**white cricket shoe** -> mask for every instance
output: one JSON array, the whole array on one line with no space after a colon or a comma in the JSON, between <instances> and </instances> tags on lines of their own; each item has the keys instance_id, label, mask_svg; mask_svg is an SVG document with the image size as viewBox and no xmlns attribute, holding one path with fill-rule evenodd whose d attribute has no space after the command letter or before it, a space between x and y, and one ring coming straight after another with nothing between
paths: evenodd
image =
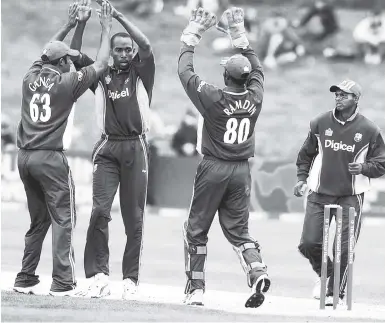
<instances>
[{"instance_id":1,"label":"white cricket shoe","mask_svg":"<svg viewBox=\"0 0 385 323\"><path fill-rule=\"evenodd\" d=\"M312 292L312 296L313 298L318 300L320 299L321 285L321 279L319 276L315 282Z\"/></svg>"},{"instance_id":2,"label":"white cricket shoe","mask_svg":"<svg viewBox=\"0 0 385 323\"><path fill-rule=\"evenodd\" d=\"M186 294L186 296L183 302L184 304L189 305L203 306L204 304L203 298L204 294L204 291L201 289L195 289L193 292Z\"/></svg>"},{"instance_id":3,"label":"white cricket shoe","mask_svg":"<svg viewBox=\"0 0 385 323\"><path fill-rule=\"evenodd\" d=\"M126 300L128 300L132 299L132 297L136 295L137 291L137 286L134 281L129 278L127 278L123 280L123 293L122 298Z\"/></svg>"},{"instance_id":4,"label":"white cricket shoe","mask_svg":"<svg viewBox=\"0 0 385 323\"><path fill-rule=\"evenodd\" d=\"M325 306L333 306L333 295L330 295L325 298ZM343 298L339 298L337 306L342 307L346 306L345 302L344 302Z\"/></svg>"},{"instance_id":5,"label":"white cricket shoe","mask_svg":"<svg viewBox=\"0 0 385 323\"><path fill-rule=\"evenodd\" d=\"M78 291L75 289L68 289L70 290L60 291L49 291L49 295L57 297L61 297L65 296L70 297L80 297L77 294Z\"/></svg>"},{"instance_id":6,"label":"white cricket shoe","mask_svg":"<svg viewBox=\"0 0 385 323\"><path fill-rule=\"evenodd\" d=\"M262 305L265 299L264 293L265 293L269 290L271 283L270 279L267 274L264 274L259 277L253 285L251 294L245 304L245 307L256 308Z\"/></svg>"},{"instance_id":7,"label":"white cricket shoe","mask_svg":"<svg viewBox=\"0 0 385 323\"><path fill-rule=\"evenodd\" d=\"M107 296L110 295L109 280L109 276L103 273L99 273L92 277L93 281L88 288L88 289L77 293L77 296L89 297L94 298L102 298Z\"/></svg>"},{"instance_id":8,"label":"white cricket shoe","mask_svg":"<svg viewBox=\"0 0 385 323\"><path fill-rule=\"evenodd\" d=\"M318 277L314 284L314 286L312 292L312 296L313 298L318 300L320 299L321 289L321 279L322 278ZM329 282L329 278L331 277L328 277L326 281L326 290Z\"/></svg>"},{"instance_id":9,"label":"white cricket shoe","mask_svg":"<svg viewBox=\"0 0 385 323\"><path fill-rule=\"evenodd\" d=\"M37 283L36 285L27 287L18 287L14 286L13 289L15 291L19 293L28 294L36 294L36 288L38 285Z\"/></svg>"}]
</instances>

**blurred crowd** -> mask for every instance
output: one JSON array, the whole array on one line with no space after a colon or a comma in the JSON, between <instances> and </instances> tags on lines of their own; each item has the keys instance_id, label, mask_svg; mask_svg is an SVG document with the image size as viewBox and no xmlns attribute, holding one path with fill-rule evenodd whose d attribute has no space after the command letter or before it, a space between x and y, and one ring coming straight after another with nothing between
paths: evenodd
<instances>
[{"instance_id":1,"label":"blurred crowd","mask_svg":"<svg viewBox=\"0 0 385 323\"><path fill-rule=\"evenodd\" d=\"M291 64L308 56L322 56L328 60L360 61L366 64L376 65L383 64L385 56L385 15L379 6L374 6L370 12L351 30L344 29L333 0L307 0L292 12L292 16L283 9L277 9L270 11L268 16L262 17L258 11L258 5L253 5L252 0L245 8L245 26L250 40L257 52L266 69L275 69L283 65ZM192 105L180 121L179 125L166 126L154 108L152 112L152 124L149 138L152 156L158 155L159 149L159 142L167 142L168 147L175 155L184 157L195 156L197 139L198 115ZM179 5L175 5L173 9L175 15L188 18L192 9L200 6L216 14L220 18L222 12L232 5L231 0L181 0ZM164 0L117 0L121 9L129 11L140 17L152 16L162 12L164 8ZM15 140L9 117L2 112L2 151L8 147L14 147ZM218 37L213 41L212 46L215 52L222 54L231 49L230 39L224 33L222 37ZM221 30L219 21L217 28Z\"/></svg>"},{"instance_id":2,"label":"blurred crowd","mask_svg":"<svg viewBox=\"0 0 385 323\"><path fill-rule=\"evenodd\" d=\"M266 68L274 69L280 65L289 64L309 55L315 56L319 54L330 60L362 61L367 64L377 65L384 62L385 52L385 14L381 9L380 5L375 6L352 30L345 30L341 26L342 24L333 0L314 1L310 0L302 3L291 17L283 8L271 11L268 17L259 18L257 6L245 7L246 23L249 39L257 44L256 48L261 59ZM187 0L186 6L179 6L174 9L175 14L188 16L191 9L199 5L219 14L230 5L230 0ZM213 50L220 52L228 50L231 46L229 38L224 36L216 39L213 43Z\"/></svg>"}]
</instances>

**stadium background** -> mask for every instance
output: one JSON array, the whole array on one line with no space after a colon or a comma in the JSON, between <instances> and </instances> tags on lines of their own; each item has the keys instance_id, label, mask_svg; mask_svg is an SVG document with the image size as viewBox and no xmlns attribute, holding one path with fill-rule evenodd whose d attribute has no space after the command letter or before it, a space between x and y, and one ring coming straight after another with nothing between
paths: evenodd
<instances>
[{"instance_id":1,"label":"stadium background","mask_svg":"<svg viewBox=\"0 0 385 323\"><path fill-rule=\"evenodd\" d=\"M310 119L322 112L333 107L334 101L328 90L329 85L349 77L361 83L364 88L364 95L360 104L363 113L385 130L385 118L381 117L385 111L385 101L383 96L385 64L378 66L367 66L360 62L351 63L326 61L320 54L318 48L310 48L311 56L289 66L275 70L266 70L266 91L263 109L256 127L256 156L253 161L253 194L252 207L254 211L267 213L271 216L289 212L302 213L303 201L292 196L292 188L295 183L295 161L298 150L306 136ZM21 79L31 63L39 56L42 46L66 20L67 1L48 0L31 2L26 0L16 2L7 0L2 2L2 94L1 101L2 111L8 115L15 131L19 116ZM179 36L186 23L186 19L173 13L173 7L186 3L182 1L165 0L162 13L142 17L133 16L124 9L127 1L115 0L117 8L128 14L150 39L156 58L156 75L152 107L161 117L165 125L177 127L187 110L193 108L181 86L176 71L179 48ZM153 164L151 184L154 188L155 203L157 207L178 208L188 208L198 158L176 157L170 146L170 139L155 140L160 157ZM69 153L75 179L78 206L89 205L91 198L90 192L91 166L89 161L92 148L98 137L98 132L93 111L93 94L89 91L79 99L76 107L74 136ZM206 34L197 50L196 60L196 70L206 81L222 86L222 68L219 64L222 55L213 51L211 44L219 34L214 28ZM349 41L354 25L367 14L367 9L379 3L385 7L385 1L371 0L339 0L337 13L345 38ZM21 202L25 199L22 190L12 153L3 155L2 171L3 181L2 200ZM273 9L282 8L292 20L296 17L298 5L304 1L280 0L256 1L232 1L237 4L258 10L258 18L263 20ZM385 216L385 179L373 181L373 190L366 196L365 207L366 214L370 216ZM83 51L95 58L99 39L100 25L94 15L87 25L83 42ZM121 31L122 27L114 21L113 32ZM72 32L65 39L69 43Z\"/></svg>"}]
</instances>

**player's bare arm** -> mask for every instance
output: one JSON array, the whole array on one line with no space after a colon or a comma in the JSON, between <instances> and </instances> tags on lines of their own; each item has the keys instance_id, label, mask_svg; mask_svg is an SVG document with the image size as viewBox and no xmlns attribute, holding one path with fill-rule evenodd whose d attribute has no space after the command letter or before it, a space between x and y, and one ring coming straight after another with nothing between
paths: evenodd
<instances>
[{"instance_id":1,"label":"player's bare arm","mask_svg":"<svg viewBox=\"0 0 385 323\"><path fill-rule=\"evenodd\" d=\"M126 17L114 7L112 5L108 0L95 0L99 4L103 4L101 3L106 2L110 4L112 9L112 15L125 29L132 38L134 42L138 45L138 51L140 59L144 59L150 56L152 52L152 50L150 42L140 29L136 26Z\"/></svg>"},{"instance_id":2,"label":"player's bare arm","mask_svg":"<svg viewBox=\"0 0 385 323\"><path fill-rule=\"evenodd\" d=\"M73 49L79 50L80 52L82 45L82 41L84 32L87 22L91 16L92 11L90 6L91 4L91 0L81 0L78 4L77 24L76 27L71 43L70 47Z\"/></svg>"},{"instance_id":3,"label":"player's bare arm","mask_svg":"<svg viewBox=\"0 0 385 323\"><path fill-rule=\"evenodd\" d=\"M112 8L108 3L104 2L101 7L100 15L99 17L102 30L101 33L101 41L99 50L97 55L96 60L92 65L96 72L98 78L105 70L108 66L108 63L110 55L110 34L112 26Z\"/></svg>"},{"instance_id":4,"label":"player's bare arm","mask_svg":"<svg viewBox=\"0 0 385 323\"><path fill-rule=\"evenodd\" d=\"M77 16L79 8L78 3L75 2L70 5L68 9L68 20L57 32L51 39L51 41L63 41L64 39L70 31L71 30L76 26L77 22Z\"/></svg>"}]
</instances>

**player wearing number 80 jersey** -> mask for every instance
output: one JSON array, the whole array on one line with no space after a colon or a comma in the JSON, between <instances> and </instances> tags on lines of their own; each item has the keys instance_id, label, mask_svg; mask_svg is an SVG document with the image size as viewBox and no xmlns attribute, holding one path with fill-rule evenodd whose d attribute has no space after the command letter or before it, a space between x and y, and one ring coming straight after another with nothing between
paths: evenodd
<instances>
[{"instance_id":1,"label":"player wearing number 80 jersey","mask_svg":"<svg viewBox=\"0 0 385 323\"><path fill-rule=\"evenodd\" d=\"M15 280L14 290L23 293L33 293L35 285L40 282L35 274L39 261L43 242L49 228L52 223L52 246L53 262L52 281L50 294L56 296L72 296L76 285L74 251L72 245L72 235L76 220L74 185L67 159L63 152L65 146L63 142L73 104L98 78L107 67L109 55L109 35L111 28L111 8L104 4L100 20L102 27L102 36L97 61L92 65L84 68L77 72L70 72L71 60L75 60L81 54L77 51L72 50L62 41L67 34L76 24L77 4L71 4L69 12L69 21L45 47L40 60L35 62L29 70L23 80L22 95L21 120L19 124L17 144L20 149L18 153L18 165L19 173L25 189L31 221L30 227L25 236L25 246L22 267Z\"/></svg>"},{"instance_id":2,"label":"player wearing number 80 jersey","mask_svg":"<svg viewBox=\"0 0 385 323\"><path fill-rule=\"evenodd\" d=\"M270 283L267 273L267 269L262 260L259 243L249 235L248 230L251 178L248 159L254 155L254 128L262 107L264 77L261 65L254 51L248 44L243 25L243 9L233 8L225 11L233 44L240 52L224 62L224 80L226 87L221 89L206 83L195 73L193 64L194 46L198 43L202 33L213 25L214 16L200 8L193 12L190 22L184 31L181 38L183 43L179 60L178 71L181 82L187 94L201 115L198 130L198 140L197 149L204 157L199 165L195 179L193 195L189 215L183 229L185 244L185 258L187 282L185 292L186 296L185 303L189 305L203 305L203 296L205 289L204 271L207 251L207 235L216 212L218 211L220 224L226 237L236 251L247 277L248 284L252 289L252 294L246 303L246 307L258 307L264 302L264 293L269 289Z\"/></svg>"}]
</instances>

